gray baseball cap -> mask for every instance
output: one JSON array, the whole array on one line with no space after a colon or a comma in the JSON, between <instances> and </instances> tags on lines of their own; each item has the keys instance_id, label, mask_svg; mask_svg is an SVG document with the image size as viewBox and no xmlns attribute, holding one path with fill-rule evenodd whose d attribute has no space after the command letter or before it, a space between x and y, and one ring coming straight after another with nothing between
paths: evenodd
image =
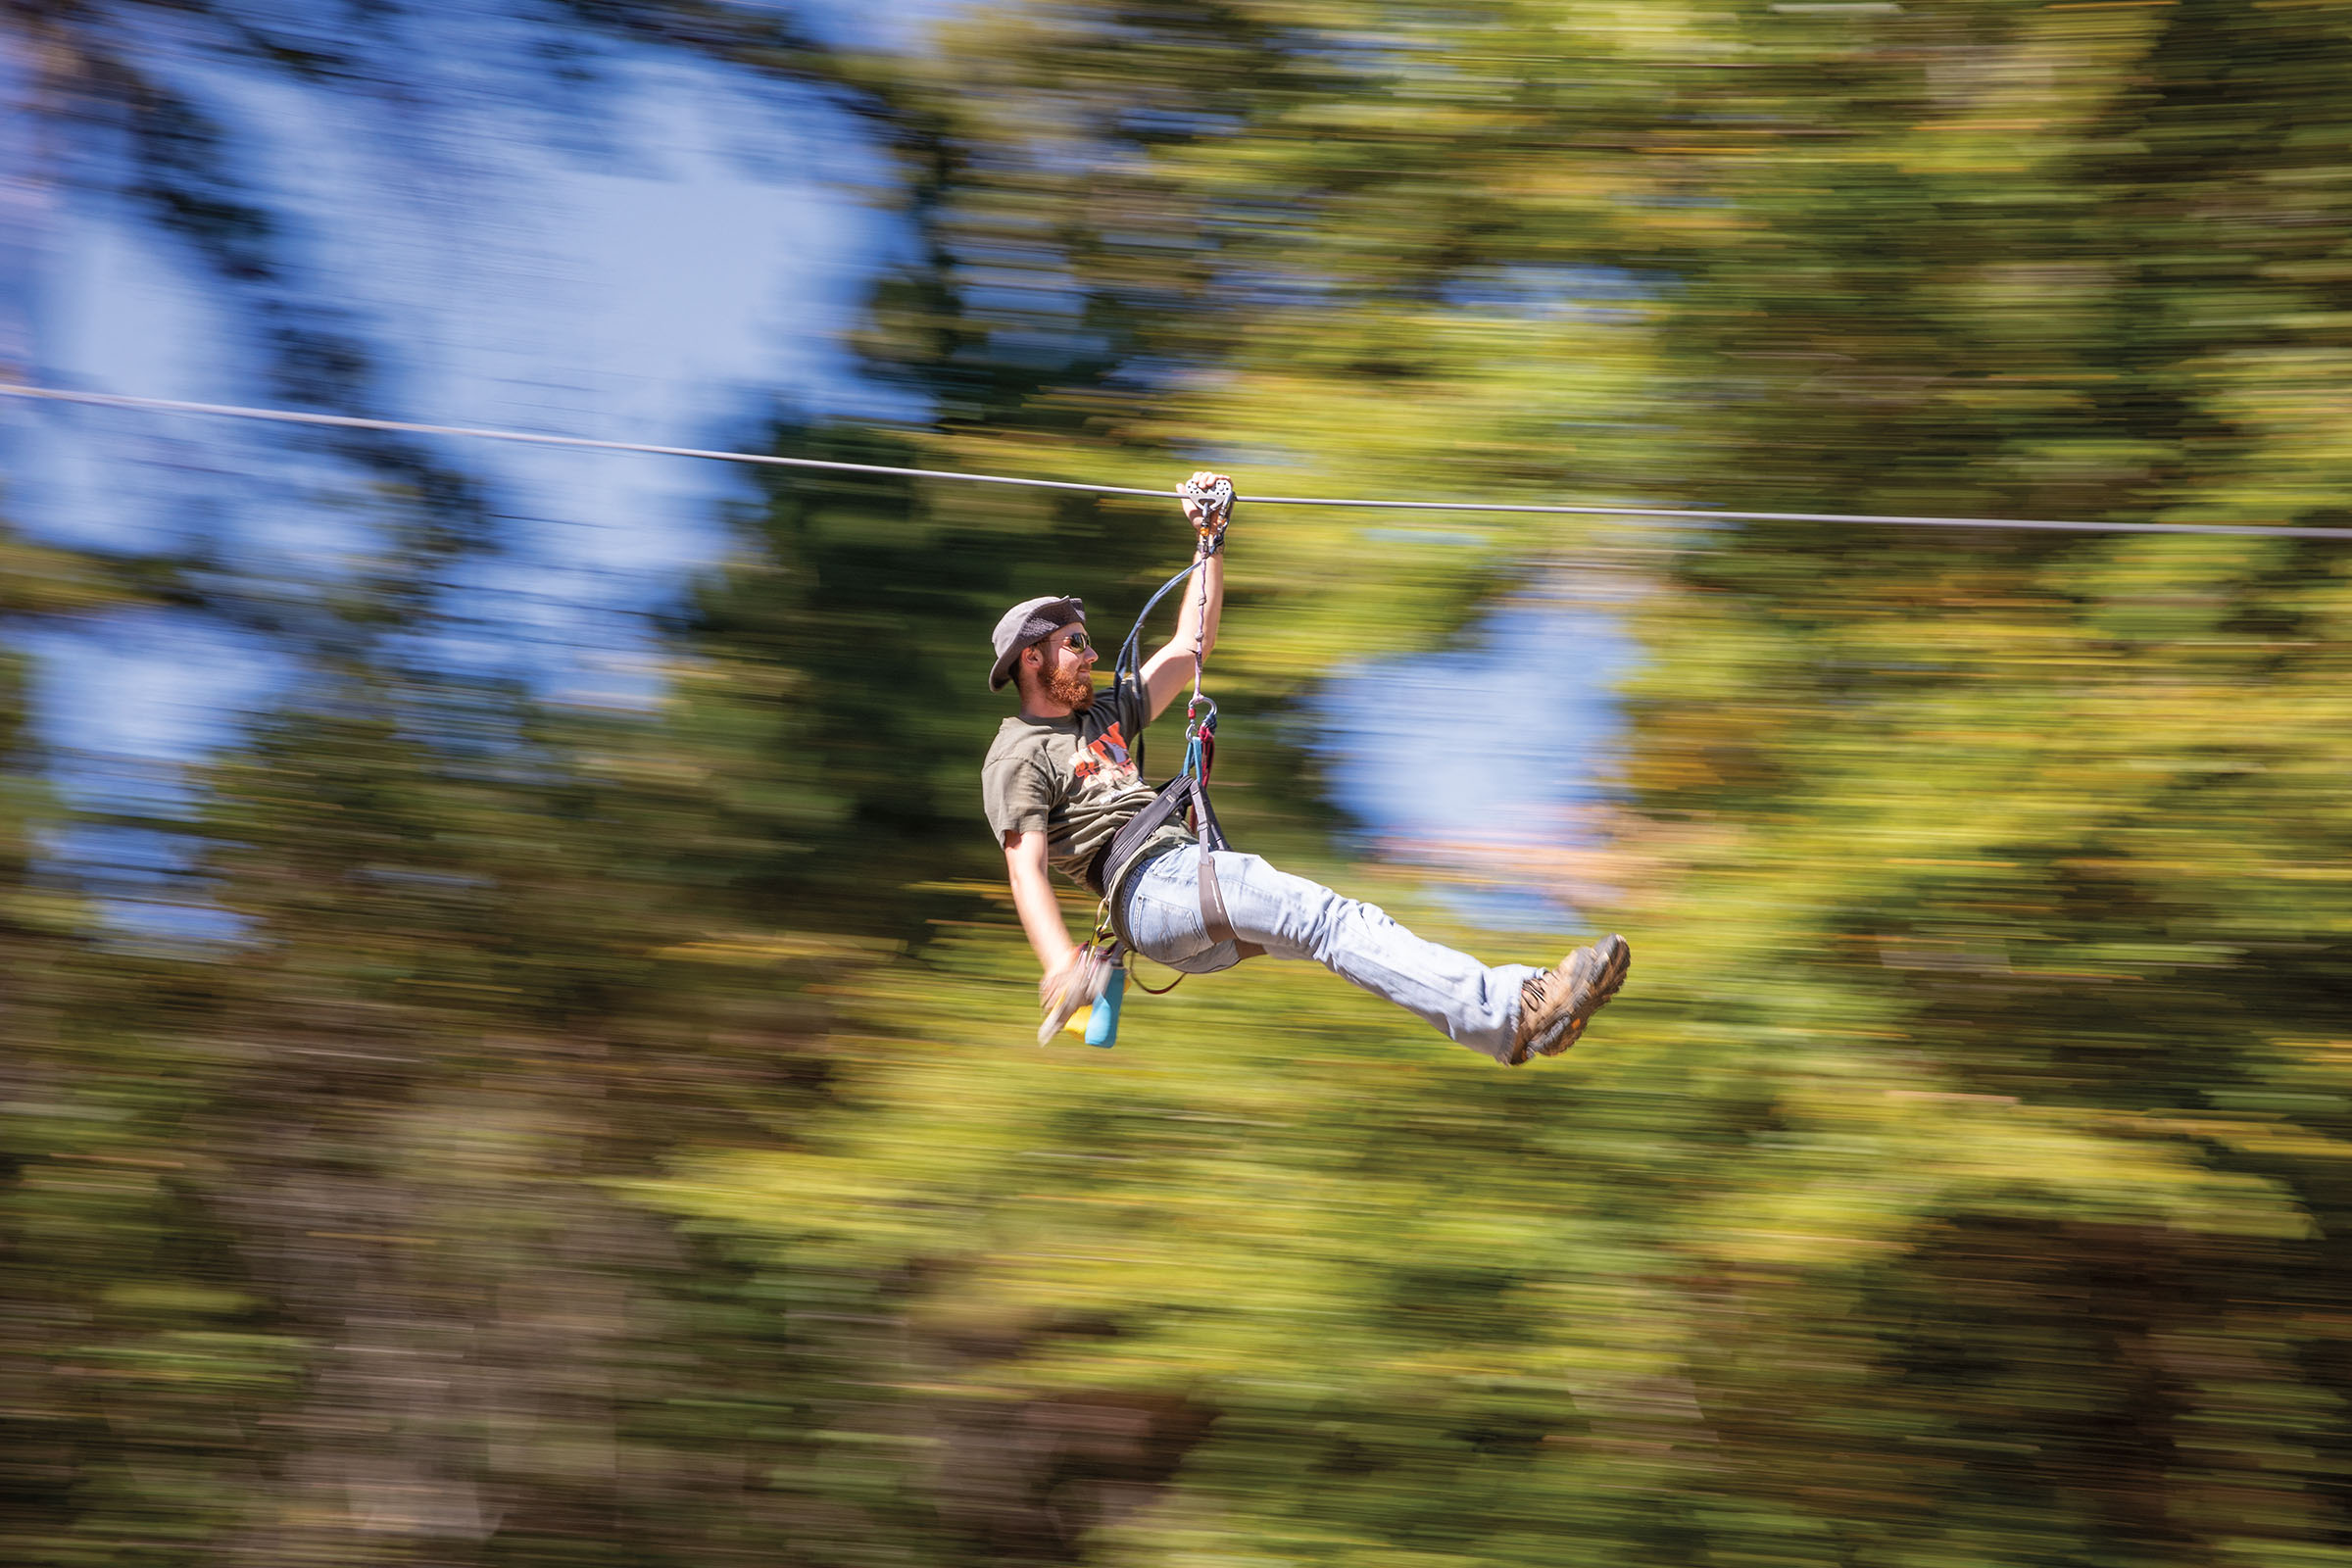
<instances>
[{"instance_id":1,"label":"gray baseball cap","mask_svg":"<svg viewBox=\"0 0 2352 1568\"><path fill-rule=\"evenodd\" d=\"M1086 621L1081 598L1047 596L1026 601L1005 612L997 624L993 637L996 659L990 679L990 690L1001 690L1010 677L1011 668L1021 650L1066 623Z\"/></svg>"}]
</instances>

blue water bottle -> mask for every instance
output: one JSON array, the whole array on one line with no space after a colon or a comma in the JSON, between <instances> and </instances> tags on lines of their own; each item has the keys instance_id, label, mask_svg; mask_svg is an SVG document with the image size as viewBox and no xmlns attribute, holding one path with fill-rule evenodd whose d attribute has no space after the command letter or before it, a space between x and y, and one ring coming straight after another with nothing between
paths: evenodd
<instances>
[{"instance_id":1,"label":"blue water bottle","mask_svg":"<svg viewBox=\"0 0 2352 1568\"><path fill-rule=\"evenodd\" d=\"M1119 1016L1127 975L1124 966L1113 968L1102 994L1092 1006L1084 1038L1088 1045L1108 1049L1115 1044Z\"/></svg>"}]
</instances>

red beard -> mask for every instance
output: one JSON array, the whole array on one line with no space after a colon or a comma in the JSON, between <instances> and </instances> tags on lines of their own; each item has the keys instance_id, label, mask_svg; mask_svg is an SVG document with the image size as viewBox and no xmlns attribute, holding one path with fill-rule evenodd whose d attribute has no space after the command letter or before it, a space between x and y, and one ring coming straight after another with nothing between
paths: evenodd
<instances>
[{"instance_id":1,"label":"red beard","mask_svg":"<svg viewBox=\"0 0 2352 1568\"><path fill-rule=\"evenodd\" d=\"M1075 711L1083 711L1092 707L1095 696L1095 688L1089 675L1076 670L1058 670L1046 675L1043 684L1046 695L1054 702L1069 706Z\"/></svg>"}]
</instances>

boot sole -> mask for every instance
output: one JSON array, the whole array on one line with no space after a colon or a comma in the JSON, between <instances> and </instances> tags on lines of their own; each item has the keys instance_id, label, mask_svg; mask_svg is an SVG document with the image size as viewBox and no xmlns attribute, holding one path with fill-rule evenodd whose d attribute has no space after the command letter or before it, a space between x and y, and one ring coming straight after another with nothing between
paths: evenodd
<instances>
[{"instance_id":1,"label":"boot sole","mask_svg":"<svg viewBox=\"0 0 2352 1568\"><path fill-rule=\"evenodd\" d=\"M1630 946L1622 937L1613 934L1594 945L1603 948L1601 972L1592 982L1582 1003L1529 1042L1528 1054L1554 1055L1565 1052L1577 1043L1592 1015L1614 998L1630 972Z\"/></svg>"}]
</instances>

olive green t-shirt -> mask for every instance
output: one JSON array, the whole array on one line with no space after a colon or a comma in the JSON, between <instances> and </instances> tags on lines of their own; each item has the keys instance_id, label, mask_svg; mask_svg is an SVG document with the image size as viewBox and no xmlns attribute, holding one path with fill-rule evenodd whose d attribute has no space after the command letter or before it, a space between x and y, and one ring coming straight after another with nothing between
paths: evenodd
<instances>
[{"instance_id":1,"label":"olive green t-shirt","mask_svg":"<svg viewBox=\"0 0 2352 1568\"><path fill-rule=\"evenodd\" d=\"M1101 691L1090 709L1065 718L1033 718L1016 714L1004 719L983 764L982 794L987 819L1001 844L1006 834L1038 830L1047 834L1049 864L1084 887L1092 860L1125 823L1152 800L1155 792L1142 777L1140 741L1150 715L1139 684ZM1179 818L1152 835L1151 843L1193 841Z\"/></svg>"}]
</instances>

